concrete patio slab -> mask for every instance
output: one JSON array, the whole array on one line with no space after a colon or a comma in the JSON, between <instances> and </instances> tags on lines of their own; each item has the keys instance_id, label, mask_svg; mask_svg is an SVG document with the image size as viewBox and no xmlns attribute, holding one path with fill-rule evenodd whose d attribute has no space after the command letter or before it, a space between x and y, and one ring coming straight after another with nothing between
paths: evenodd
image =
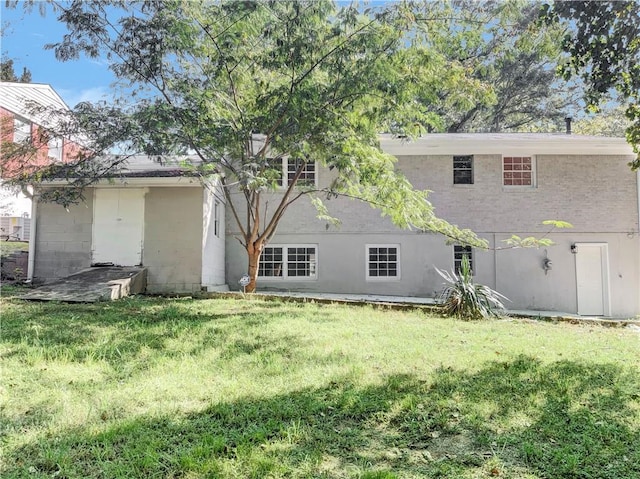
<instances>
[{"instance_id":1,"label":"concrete patio slab","mask_svg":"<svg viewBox=\"0 0 640 479\"><path fill-rule=\"evenodd\" d=\"M280 299L289 301L356 304L371 304L393 309L408 309L417 308L435 311L439 309L438 303L434 298L355 294L325 293L314 293L265 291L252 294L265 299ZM640 318L610 318L604 317L582 316L576 314L556 311L528 310L505 310L506 317L523 318L545 321L551 321L598 324L606 326L640 328ZM227 293L208 293L203 297L218 297L223 296L232 297L245 296L240 292L231 292Z\"/></svg>"},{"instance_id":2,"label":"concrete patio slab","mask_svg":"<svg viewBox=\"0 0 640 479\"><path fill-rule=\"evenodd\" d=\"M146 287L147 269L142 267L123 267L110 266L106 267L93 267L79 272L72 275L38 287L19 297L25 300L75 302L95 302L116 300L130 295L143 293Z\"/></svg>"}]
</instances>

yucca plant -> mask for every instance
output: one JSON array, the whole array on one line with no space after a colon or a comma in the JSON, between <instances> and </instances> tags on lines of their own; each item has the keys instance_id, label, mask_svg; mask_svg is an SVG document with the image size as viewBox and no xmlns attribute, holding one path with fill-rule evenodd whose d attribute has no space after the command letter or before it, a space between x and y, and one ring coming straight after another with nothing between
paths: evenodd
<instances>
[{"instance_id":1,"label":"yucca plant","mask_svg":"<svg viewBox=\"0 0 640 479\"><path fill-rule=\"evenodd\" d=\"M446 283L445 287L438 297L438 301L443 307L446 314L468 320L484 318L500 315L505 309L503 301L509 301L505 296L485 285L474 283L473 276L468 257L463 255L459 272L453 270L449 273L436 268L437 272L443 277Z\"/></svg>"}]
</instances>

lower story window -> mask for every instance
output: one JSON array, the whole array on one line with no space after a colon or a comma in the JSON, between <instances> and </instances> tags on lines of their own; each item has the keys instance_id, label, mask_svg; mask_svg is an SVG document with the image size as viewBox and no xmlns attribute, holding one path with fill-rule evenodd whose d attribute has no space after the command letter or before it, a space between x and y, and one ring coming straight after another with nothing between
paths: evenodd
<instances>
[{"instance_id":1,"label":"lower story window","mask_svg":"<svg viewBox=\"0 0 640 479\"><path fill-rule=\"evenodd\" d=\"M467 257L471 271L474 272L473 256L472 251L472 247L468 246L454 245L454 269L456 273L460 273L463 257Z\"/></svg>"},{"instance_id":2,"label":"lower story window","mask_svg":"<svg viewBox=\"0 0 640 479\"><path fill-rule=\"evenodd\" d=\"M367 245L367 263L366 278L372 280L377 280L400 279L399 245Z\"/></svg>"},{"instance_id":3,"label":"lower story window","mask_svg":"<svg viewBox=\"0 0 640 479\"><path fill-rule=\"evenodd\" d=\"M315 279L317 274L317 245L275 245L273 246L265 247L261 256L259 268L258 277L266 279L270 278L287 279L285 278L298 279Z\"/></svg>"}]
</instances>

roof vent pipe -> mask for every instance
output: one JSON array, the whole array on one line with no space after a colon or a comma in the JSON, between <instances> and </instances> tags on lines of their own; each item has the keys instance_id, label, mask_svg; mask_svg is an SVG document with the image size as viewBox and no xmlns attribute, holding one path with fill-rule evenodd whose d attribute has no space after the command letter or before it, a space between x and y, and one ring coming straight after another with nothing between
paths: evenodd
<instances>
[{"instance_id":1,"label":"roof vent pipe","mask_svg":"<svg viewBox=\"0 0 640 479\"><path fill-rule=\"evenodd\" d=\"M565 120L566 130L566 134L570 135L572 132L571 125L572 121L572 117L566 117Z\"/></svg>"}]
</instances>

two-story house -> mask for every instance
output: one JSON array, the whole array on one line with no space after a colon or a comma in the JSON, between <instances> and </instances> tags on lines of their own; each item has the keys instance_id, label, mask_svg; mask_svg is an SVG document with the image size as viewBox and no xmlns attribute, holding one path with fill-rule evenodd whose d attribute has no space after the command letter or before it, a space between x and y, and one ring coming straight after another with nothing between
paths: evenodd
<instances>
[{"instance_id":1,"label":"two-story house","mask_svg":"<svg viewBox=\"0 0 640 479\"><path fill-rule=\"evenodd\" d=\"M262 289L432 296L442 288L442 279L434 268L450 270L458 266L464 254L470 255L475 278L508 296L510 308L575 312L586 315L631 316L640 312L640 241L638 233L638 175L630 170L627 164L632 157L630 147L621 139L566 135L514 134L435 134L410 143L388 138L382 140L383 149L399 158L397 166L417 188L432 190L431 199L439 216L454 224L471 229L490 242L490 250L475 250L459 245L448 245L442 236L414 231L400 230L368 205L349 200L331 200L328 204L331 211L343 221L339 228L316 221L312 205L300 205L280 223L277 235L263 253L260 277ZM243 250L236 240L227 243L227 274L230 284L244 272ZM551 238L555 245L540 249L511 249L505 241L513 235ZM558 230L541 223L545 220L562 220L573 224L572 229ZM330 173L320 170L317 175L319 186L328 185ZM232 237L237 233L231 222L227 234Z\"/></svg>"},{"instance_id":2,"label":"two-story house","mask_svg":"<svg viewBox=\"0 0 640 479\"><path fill-rule=\"evenodd\" d=\"M275 236L262 253L258 290L353 293L432 297L442 288L442 279L434 268L453 269L468 254L477 281L491 286L509 298L508 308L559 311L601 316L630 317L640 314L640 286L639 175L627 167L634 154L623 139L569 135L523 134L431 134L412 142L382 137L381 147L398 158L397 166L417 188L431 190L431 200L439 216L461 227L471 228L491 244L486 251L448 243L440 235L399 229L369 205L343 198L328 200L327 207L343 222L339 228L318 219L311 203L299 201L286 213ZM150 166L139 160L115 182L104 182L86 191L87 203L68 209L42 203L38 205L35 264L30 273L34 279L49 280L98 263L141 264L148 268L148 292L215 290L227 284L234 290L247 270L247 254L237 240L237 228L226 212L224 196L213 186L207 187L175 168ZM504 241L513 235L551 238L555 245L539 249L510 248ZM317 167L305 173L307 181L315 181L320 187L330 184L333 172ZM561 220L573 224L572 229L552 230L543 220ZM283 178L287 173L287 160L283 160Z\"/></svg>"},{"instance_id":3,"label":"two-story house","mask_svg":"<svg viewBox=\"0 0 640 479\"><path fill-rule=\"evenodd\" d=\"M7 82L0 82L0 148L2 152L2 160L0 164L0 182L38 169L52 163L69 161L79 150L78 142L54 132L58 129L56 112L69 110L68 106L51 86L46 84ZM3 197L7 203L7 208L19 216L30 212L29 202L24 200L31 195L26 191L19 194L11 188L5 188Z\"/></svg>"}]
</instances>

